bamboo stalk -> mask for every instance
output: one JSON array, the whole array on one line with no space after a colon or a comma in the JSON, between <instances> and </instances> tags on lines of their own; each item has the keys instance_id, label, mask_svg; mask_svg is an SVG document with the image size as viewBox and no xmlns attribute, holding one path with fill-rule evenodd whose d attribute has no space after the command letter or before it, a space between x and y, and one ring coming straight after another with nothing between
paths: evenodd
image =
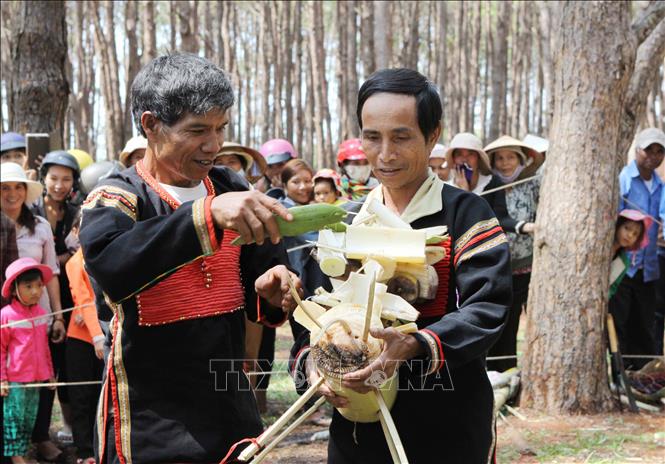
<instances>
[{"instance_id":1,"label":"bamboo stalk","mask_svg":"<svg viewBox=\"0 0 665 464\"><path fill-rule=\"evenodd\" d=\"M375 292L376 279L376 275L373 273L371 283L369 289L369 296L366 308L366 316L363 330L362 339L364 343L367 343L371 321L374 298Z\"/></svg>"},{"instance_id":2,"label":"bamboo stalk","mask_svg":"<svg viewBox=\"0 0 665 464\"><path fill-rule=\"evenodd\" d=\"M380 390L374 390L374 393L380 408L379 413L382 416L386 423L386 428L388 429L388 433L385 437L389 444L391 439L395 447L398 458L395 462L399 464L408 464L408 460L400 438L389 410L385 402Z\"/></svg>"},{"instance_id":3,"label":"bamboo stalk","mask_svg":"<svg viewBox=\"0 0 665 464\"><path fill-rule=\"evenodd\" d=\"M309 387L303 395L295 401L293 405L287 409L284 414L277 419L273 424L256 439L256 442L259 446L252 442L239 456L238 459L242 461L247 461L255 455L259 451L259 447L264 447L278 431L286 425L286 424L305 403L316 393L318 389L325 380L322 376L313 385Z\"/></svg>"},{"instance_id":4,"label":"bamboo stalk","mask_svg":"<svg viewBox=\"0 0 665 464\"><path fill-rule=\"evenodd\" d=\"M385 419L383 415L379 412L380 423L382 427L383 431L393 462L399 464L399 456L396 448L391 436Z\"/></svg>"},{"instance_id":5,"label":"bamboo stalk","mask_svg":"<svg viewBox=\"0 0 665 464\"><path fill-rule=\"evenodd\" d=\"M291 294L297 304L308 317L320 328L322 327L315 316L312 313L303 303L298 293L294 283L289 273L288 276L288 282Z\"/></svg>"},{"instance_id":6,"label":"bamboo stalk","mask_svg":"<svg viewBox=\"0 0 665 464\"><path fill-rule=\"evenodd\" d=\"M253 459L252 464L258 464L263 461L269 452L277 446L280 442L309 417L325 402L325 397L320 397L313 405L283 431L271 442Z\"/></svg>"}]
</instances>

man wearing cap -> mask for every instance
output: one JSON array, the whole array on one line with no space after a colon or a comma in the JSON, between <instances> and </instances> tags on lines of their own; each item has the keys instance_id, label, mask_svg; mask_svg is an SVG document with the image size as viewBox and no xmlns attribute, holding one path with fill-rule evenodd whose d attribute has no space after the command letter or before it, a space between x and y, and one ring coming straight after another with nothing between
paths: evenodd
<instances>
[{"instance_id":1,"label":"man wearing cap","mask_svg":"<svg viewBox=\"0 0 665 464\"><path fill-rule=\"evenodd\" d=\"M651 355L655 354L656 344L653 333L657 295L657 282L659 278L659 271L657 251L657 224L653 224L648 231L649 244L644 248L630 253L631 265L610 303L609 309L615 320L622 353ZM621 196L619 210L628 209L637 209L658 219L663 192L663 183L655 170L662 163L665 156L665 133L656 128L648 128L639 133L635 140L635 159L622 169L619 178ZM641 367L647 359L630 360L634 367Z\"/></svg>"},{"instance_id":2,"label":"man wearing cap","mask_svg":"<svg viewBox=\"0 0 665 464\"><path fill-rule=\"evenodd\" d=\"M84 207L80 237L87 269L103 290L113 310L108 361L97 423L98 463L219 462L236 441L258 435L263 428L249 383L243 372L245 318L277 324L283 321L295 304L289 293L289 278L299 282L281 263L288 262L280 240L275 214L290 222L292 216L275 200L245 187L227 167L214 167L215 156L219 153L234 97L231 84L222 70L206 59L192 54L179 53L156 58L139 71L131 87L132 112L137 129L148 141L145 157L132 167L106 179L90 193ZM239 236L250 245L236 246L230 243Z\"/></svg>"},{"instance_id":3,"label":"man wearing cap","mask_svg":"<svg viewBox=\"0 0 665 464\"><path fill-rule=\"evenodd\" d=\"M127 168L134 166L136 163L144 157L147 146L147 139L140 135L139 136L135 136L129 139L119 156L120 163Z\"/></svg>"}]
</instances>

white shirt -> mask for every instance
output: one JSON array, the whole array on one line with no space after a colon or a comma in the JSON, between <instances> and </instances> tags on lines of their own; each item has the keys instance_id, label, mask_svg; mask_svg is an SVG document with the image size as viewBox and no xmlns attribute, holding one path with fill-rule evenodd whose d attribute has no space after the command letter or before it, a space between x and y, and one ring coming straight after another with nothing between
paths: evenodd
<instances>
[{"instance_id":1,"label":"white shirt","mask_svg":"<svg viewBox=\"0 0 665 464\"><path fill-rule=\"evenodd\" d=\"M161 183L160 186L174 198L182 204L188 202L204 198L207 194L207 190L203 182L200 182L197 186L189 188L185 187L179 187Z\"/></svg>"},{"instance_id":2,"label":"white shirt","mask_svg":"<svg viewBox=\"0 0 665 464\"><path fill-rule=\"evenodd\" d=\"M653 175L652 178L648 180L646 180L642 179L650 194L651 193L653 192Z\"/></svg>"}]
</instances>

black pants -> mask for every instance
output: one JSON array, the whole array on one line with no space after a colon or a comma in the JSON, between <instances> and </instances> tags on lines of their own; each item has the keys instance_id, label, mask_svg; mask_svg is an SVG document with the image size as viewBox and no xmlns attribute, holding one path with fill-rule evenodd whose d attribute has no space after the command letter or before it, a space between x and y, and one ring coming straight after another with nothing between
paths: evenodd
<instances>
[{"instance_id":1,"label":"black pants","mask_svg":"<svg viewBox=\"0 0 665 464\"><path fill-rule=\"evenodd\" d=\"M86 385L69 387L69 397L71 401L73 441L77 449L77 458L85 458L93 456L93 430L95 422L97 404L100 397L101 385ZM68 338L66 349L68 376L69 381L74 382L101 380L102 374L103 362L96 357L94 348L91 344L75 338Z\"/></svg>"},{"instance_id":2,"label":"black pants","mask_svg":"<svg viewBox=\"0 0 665 464\"><path fill-rule=\"evenodd\" d=\"M624 277L615 294L609 303L609 312L613 315L622 354L632 354L653 355L656 351L656 345L654 340L653 331L655 316L657 281L643 282L643 273L640 269L632 278L627 275ZM626 368L639 369L650 360L648 359L633 359L625 359Z\"/></svg>"},{"instance_id":3,"label":"black pants","mask_svg":"<svg viewBox=\"0 0 665 464\"><path fill-rule=\"evenodd\" d=\"M39 393L39 403L37 417L33 428L32 441L38 443L46 441L50 439L49 432L51 421L52 412L55 396L55 391L42 386ZM59 382L63 382L67 381L65 362L65 349L66 341L58 344L52 343L49 339L49 346L51 354L54 374ZM67 387L58 387L57 391L59 402L67 404L69 401Z\"/></svg>"},{"instance_id":4,"label":"black pants","mask_svg":"<svg viewBox=\"0 0 665 464\"><path fill-rule=\"evenodd\" d=\"M513 299L506 323L500 337L488 352L488 357L495 356L511 356L516 355L517 336L522 308L526 303L528 295L531 272L524 274L515 274L512 276L513 288ZM487 361L487 369L502 372L516 366L517 362L516 358L512 359Z\"/></svg>"},{"instance_id":5,"label":"black pants","mask_svg":"<svg viewBox=\"0 0 665 464\"><path fill-rule=\"evenodd\" d=\"M655 310L655 318L653 331L656 348L655 354L660 355L665 354L663 347L665 326L665 255L659 254L660 277L658 282L657 291L657 302Z\"/></svg>"},{"instance_id":6,"label":"black pants","mask_svg":"<svg viewBox=\"0 0 665 464\"><path fill-rule=\"evenodd\" d=\"M261 341L258 353L258 359L257 363L259 371L268 372L273 371L273 364L275 356L275 350L276 330L277 329L265 326L263 328ZM256 390L267 390L269 386L271 374L266 374L257 376L256 383Z\"/></svg>"}]
</instances>

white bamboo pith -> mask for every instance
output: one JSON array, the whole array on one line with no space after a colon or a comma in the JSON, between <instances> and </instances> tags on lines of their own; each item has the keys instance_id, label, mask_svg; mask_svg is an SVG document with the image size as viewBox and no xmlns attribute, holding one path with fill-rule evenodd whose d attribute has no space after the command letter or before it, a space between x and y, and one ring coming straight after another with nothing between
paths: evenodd
<instances>
[{"instance_id":1,"label":"white bamboo pith","mask_svg":"<svg viewBox=\"0 0 665 464\"><path fill-rule=\"evenodd\" d=\"M374 393L375 393L380 410L379 412L385 421L390 437L390 439L386 436L387 441L392 440L398 456L397 464L408 464L408 460L400 438L389 410L380 391L375 389Z\"/></svg>"},{"instance_id":2,"label":"white bamboo pith","mask_svg":"<svg viewBox=\"0 0 665 464\"><path fill-rule=\"evenodd\" d=\"M304 313L321 329L321 325L316 318L303 303L296 289L292 279L290 275L288 275L288 282L291 294L297 304Z\"/></svg>"},{"instance_id":3,"label":"white bamboo pith","mask_svg":"<svg viewBox=\"0 0 665 464\"><path fill-rule=\"evenodd\" d=\"M268 453L296 428L315 412L325 401L325 397L320 397L313 405L285 429L271 442L253 459L252 464L258 464L264 460Z\"/></svg>"},{"instance_id":4,"label":"white bamboo pith","mask_svg":"<svg viewBox=\"0 0 665 464\"><path fill-rule=\"evenodd\" d=\"M306 391L288 410L271 426L262 434L256 439L256 443L261 447L268 443L275 434L286 425L286 424L297 412L317 391L324 381L324 377L320 377L314 384L309 387ZM243 450L238 459L242 461L247 461L259 451L259 447L255 443L251 443L248 447Z\"/></svg>"},{"instance_id":5,"label":"white bamboo pith","mask_svg":"<svg viewBox=\"0 0 665 464\"><path fill-rule=\"evenodd\" d=\"M372 315L376 282L376 275L373 275L371 283L369 289L369 296L366 308L366 314L362 337L363 343L367 343Z\"/></svg>"}]
</instances>

